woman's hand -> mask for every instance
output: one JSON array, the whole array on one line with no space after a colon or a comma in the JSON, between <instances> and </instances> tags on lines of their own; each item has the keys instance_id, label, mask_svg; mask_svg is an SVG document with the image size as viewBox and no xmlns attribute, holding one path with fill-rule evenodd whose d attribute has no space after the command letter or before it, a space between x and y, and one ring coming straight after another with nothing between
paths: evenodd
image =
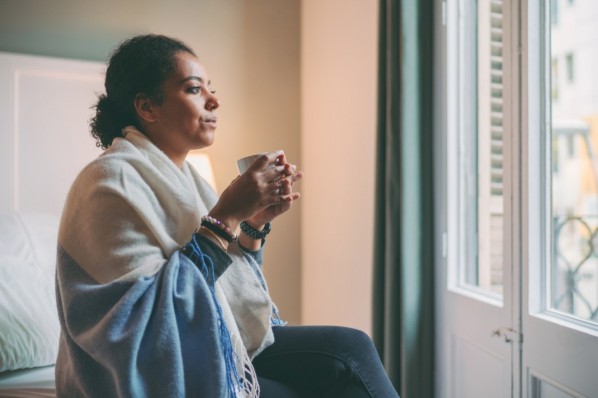
<instances>
[{"instance_id":1,"label":"woman's hand","mask_svg":"<svg viewBox=\"0 0 598 398\"><path fill-rule=\"evenodd\" d=\"M293 173L291 165L287 164L282 150L265 154L258 158L246 172L239 176L225 189L217 203L210 212L211 216L218 219L234 230L242 220L249 220L260 214L255 221L268 220L267 222L288 209L293 200L297 200L300 194L291 192L291 187L294 180L301 178L302 173ZM266 210L273 205L274 209Z\"/></svg>"},{"instance_id":2,"label":"woman's hand","mask_svg":"<svg viewBox=\"0 0 598 398\"><path fill-rule=\"evenodd\" d=\"M284 155L278 159L284 166L283 172L277 182L277 192L280 198L279 202L271 205L262 210L246 220L253 228L261 230L266 223L270 222L274 219L290 209L294 201L300 198L300 192L293 192L293 184L304 176L301 171L296 171L296 167L286 162Z\"/></svg>"},{"instance_id":3,"label":"woman's hand","mask_svg":"<svg viewBox=\"0 0 598 398\"><path fill-rule=\"evenodd\" d=\"M302 178L303 174L301 171L297 172L295 166L288 163L285 156L283 155L277 159L279 164L284 166L283 172L276 182L277 187L276 192L279 196L279 202L271 205L260 211L250 218L245 220L252 228L259 231L263 230L266 224L290 209L294 201L300 198L300 193L292 191L293 184ZM239 237L239 243L245 248L251 250L258 250L263 243L263 240L257 240L243 233Z\"/></svg>"}]
</instances>

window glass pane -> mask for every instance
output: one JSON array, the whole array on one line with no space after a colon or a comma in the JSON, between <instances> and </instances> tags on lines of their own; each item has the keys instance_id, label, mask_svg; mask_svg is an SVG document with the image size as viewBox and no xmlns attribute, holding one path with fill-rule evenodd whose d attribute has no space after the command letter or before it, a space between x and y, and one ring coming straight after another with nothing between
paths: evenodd
<instances>
[{"instance_id":1,"label":"window glass pane","mask_svg":"<svg viewBox=\"0 0 598 398\"><path fill-rule=\"evenodd\" d=\"M552 125L551 136L552 176L551 221L552 233L551 264L548 274L549 308L584 319L598 321L598 86L598 80L595 75L598 65L598 32L595 28L595 22L598 17L598 2L574 2L565 7L565 0L552 0L551 18L557 17L558 21L552 20L550 24L550 52L547 64L551 66L550 110ZM564 68L557 68L560 63Z\"/></svg>"},{"instance_id":2,"label":"window glass pane","mask_svg":"<svg viewBox=\"0 0 598 398\"><path fill-rule=\"evenodd\" d=\"M503 135L503 55L502 0L470 0L463 3L461 37L461 101L460 136L462 223L462 250L464 259L460 273L461 286L474 288L499 299L503 289Z\"/></svg>"}]
</instances>

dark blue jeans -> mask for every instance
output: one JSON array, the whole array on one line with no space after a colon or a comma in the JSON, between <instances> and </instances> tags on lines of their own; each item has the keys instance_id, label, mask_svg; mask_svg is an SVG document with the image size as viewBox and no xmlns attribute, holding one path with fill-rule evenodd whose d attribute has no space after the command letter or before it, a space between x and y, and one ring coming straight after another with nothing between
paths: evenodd
<instances>
[{"instance_id":1,"label":"dark blue jeans","mask_svg":"<svg viewBox=\"0 0 598 398\"><path fill-rule=\"evenodd\" d=\"M373 343L367 334L352 328L329 326L281 326L274 328L275 343L257 356L253 361L257 374L263 398L318 397L332 398L336 397L349 398L399 398L384 369Z\"/></svg>"}]
</instances>

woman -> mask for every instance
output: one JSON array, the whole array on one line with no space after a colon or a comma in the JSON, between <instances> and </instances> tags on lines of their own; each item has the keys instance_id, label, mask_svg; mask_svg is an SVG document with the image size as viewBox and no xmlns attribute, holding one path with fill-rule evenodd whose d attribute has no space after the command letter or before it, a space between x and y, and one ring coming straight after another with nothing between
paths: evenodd
<instances>
[{"instance_id":1,"label":"woman","mask_svg":"<svg viewBox=\"0 0 598 398\"><path fill-rule=\"evenodd\" d=\"M58 307L62 331L56 370L58 396L139 397L297 397L301 396L346 397L396 396L367 335L348 328L283 326L268 293L261 270L263 243L270 230L270 222L287 211L301 195L291 189L303 174L287 161L282 151L266 153L227 187L219 198L204 180L191 169L185 159L189 151L213 144L219 104L206 72L191 49L179 40L157 35L143 35L127 40L112 54L106 74L106 94L100 96L91 125L92 133L105 152L80 173L73 185L66 202L60 227L57 272Z\"/></svg>"}]
</instances>

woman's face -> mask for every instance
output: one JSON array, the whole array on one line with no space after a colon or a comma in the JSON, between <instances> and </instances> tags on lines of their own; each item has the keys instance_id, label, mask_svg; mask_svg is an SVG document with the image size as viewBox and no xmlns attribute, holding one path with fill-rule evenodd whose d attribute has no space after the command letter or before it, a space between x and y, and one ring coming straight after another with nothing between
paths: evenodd
<instances>
[{"instance_id":1,"label":"woman's face","mask_svg":"<svg viewBox=\"0 0 598 398\"><path fill-rule=\"evenodd\" d=\"M184 52L179 52L176 56L177 68L163 84L163 101L159 104L152 104L155 120L147 126L147 133L150 139L169 156L178 158L186 156L188 151L209 146L213 143L217 122L217 118L214 112L219 106L218 101L210 87L210 83L205 69L194 55Z\"/></svg>"}]
</instances>

